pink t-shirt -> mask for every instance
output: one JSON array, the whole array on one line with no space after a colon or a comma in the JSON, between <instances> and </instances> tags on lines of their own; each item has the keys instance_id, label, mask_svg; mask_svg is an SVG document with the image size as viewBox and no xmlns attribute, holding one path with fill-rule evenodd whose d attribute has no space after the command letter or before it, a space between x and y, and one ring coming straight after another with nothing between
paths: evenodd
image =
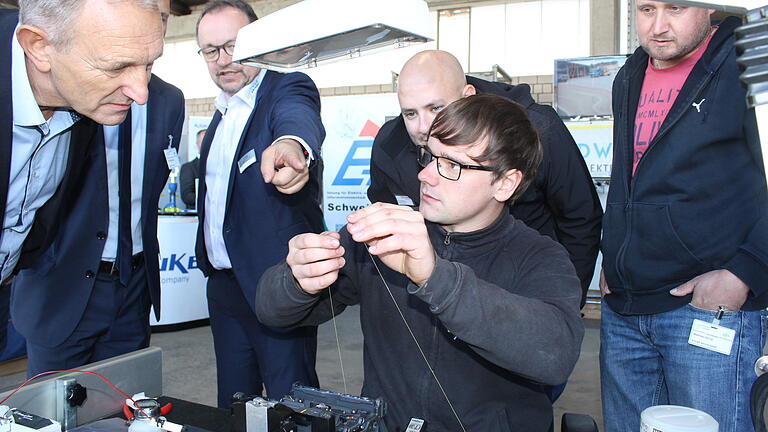
<instances>
[{"instance_id":1,"label":"pink t-shirt","mask_svg":"<svg viewBox=\"0 0 768 432\"><path fill-rule=\"evenodd\" d=\"M706 42L700 46L694 54L680 63L671 67L659 69L653 66L652 58L650 58L646 70L645 76L638 103L635 121L633 169L633 176L640 160L658 131L692 69L704 53L715 31L713 31Z\"/></svg>"}]
</instances>

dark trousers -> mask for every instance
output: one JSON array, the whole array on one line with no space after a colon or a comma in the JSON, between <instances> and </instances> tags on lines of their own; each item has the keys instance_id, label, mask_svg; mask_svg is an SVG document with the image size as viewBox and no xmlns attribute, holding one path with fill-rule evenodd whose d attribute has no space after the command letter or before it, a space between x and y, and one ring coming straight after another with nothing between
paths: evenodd
<instances>
[{"instance_id":1,"label":"dark trousers","mask_svg":"<svg viewBox=\"0 0 768 432\"><path fill-rule=\"evenodd\" d=\"M28 369L28 376L32 376L40 372L76 368L86 364L120 355L147 347L150 339L149 315L151 304L147 283L145 266L142 262L134 271L127 287L121 284L118 277L99 273L96 278L92 292L85 310L82 318L72 334L60 346L50 347L38 345L27 341Z\"/></svg>"},{"instance_id":2,"label":"dark trousers","mask_svg":"<svg viewBox=\"0 0 768 432\"><path fill-rule=\"evenodd\" d=\"M290 392L291 385L295 382L317 387L318 383L315 367L317 343L317 327L302 327L288 330L269 327L260 323L245 297L232 271L214 271L209 277L207 285L208 303L217 367L218 405L222 408L229 408L232 394L240 391L248 395L262 395L262 387L266 388L267 398L278 399Z\"/></svg>"},{"instance_id":3,"label":"dark trousers","mask_svg":"<svg viewBox=\"0 0 768 432\"><path fill-rule=\"evenodd\" d=\"M11 285L9 284L0 284L0 353L4 352L7 345L8 333L8 325L10 317L10 313L9 311L10 307Z\"/></svg>"}]
</instances>

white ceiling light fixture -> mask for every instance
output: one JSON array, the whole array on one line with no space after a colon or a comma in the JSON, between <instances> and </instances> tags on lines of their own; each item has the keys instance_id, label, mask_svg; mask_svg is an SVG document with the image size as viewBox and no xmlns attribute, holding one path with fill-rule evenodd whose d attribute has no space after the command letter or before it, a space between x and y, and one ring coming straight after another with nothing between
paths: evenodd
<instances>
[{"instance_id":1,"label":"white ceiling light fixture","mask_svg":"<svg viewBox=\"0 0 768 432\"><path fill-rule=\"evenodd\" d=\"M237 61L247 65L282 71L293 70L303 67L312 67L325 62L357 57L366 52L374 52L383 49L401 47L434 40L433 28L427 4L422 0L305 0L268 15L240 29L233 58Z\"/></svg>"}]
</instances>

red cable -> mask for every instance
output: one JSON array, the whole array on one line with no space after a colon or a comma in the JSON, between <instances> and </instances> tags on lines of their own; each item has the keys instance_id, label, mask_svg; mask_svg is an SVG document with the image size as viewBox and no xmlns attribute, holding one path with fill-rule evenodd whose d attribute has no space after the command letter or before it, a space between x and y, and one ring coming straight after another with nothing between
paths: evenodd
<instances>
[{"instance_id":1,"label":"red cable","mask_svg":"<svg viewBox=\"0 0 768 432\"><path fill-rule=\"evenodd\" d=\"M139 408L134 399L119 389L105 377L98 373L90 371L74 370L57 370L53 371L49 371L40 373L26 380L1 401L0 400L0 405L2 405L19 390L32 380L45 375L57 373L79 373L90 374L98 377L103 380L118 393L128 399L149 418L149 415L141 408Z\"/></svg>"}]
</instances>

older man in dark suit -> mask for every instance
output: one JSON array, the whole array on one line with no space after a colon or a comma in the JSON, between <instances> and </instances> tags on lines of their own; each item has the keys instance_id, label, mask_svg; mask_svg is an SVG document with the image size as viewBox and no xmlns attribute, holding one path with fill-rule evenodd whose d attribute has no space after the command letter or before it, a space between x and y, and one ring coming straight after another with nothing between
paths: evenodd
<instances>
[{"instance_id":1,"label":"older man in dark suit","mask_svg":"<svg viewBox=\"0 0 768 432\"><path fill-rule=\"evenodd\" d=\"M71 189L77 191L76 195L62 204L59 221L60 228L51 246L36 259L29 261L29 268L21 271L14 281L11 313L16 328L27 338L28 371L30 375L49 370L72 368L146 347L149 342L149 309L152 304L159 320L160 290L157 230L157 201L170 171L163 151L178 148L184 117L184 97L178 89L153 76L149 83L149 96L147 105L132 104L125 120L121 125L100 128L84 157L84 174L72 180ZM159 17L166 21L170 8L169 0L161 0Z\"/></svg>"},{"instance_id":2,"label":"older man in dark suit","mask_svg":"<svg viewBox=\"0 0 768 432\"><path fill-rule=\"evenodd\" d=\"M132 103L146 104L149 66L162 53L162 28L156 0L132 0L121 2L93 0L63 4L33 0L20 0L20 12L0 10L0 60L0 156L0 213L3 223L0 235L0 280L7 283L19 263L26 261L21 252L23 243L27 257L43 252L56 233L58 207L72 193L64 179L76 179L83 165L85 150L95 129L95 122L114 125L123 121ZM0 330L0 344L4 345L5 332ZM114 46L109 40L121 40L120 46ZM0 322L6 323L6 317L0 316ZM31 229L34 221L38 228Z\"/></svg>"}]
</instances>

